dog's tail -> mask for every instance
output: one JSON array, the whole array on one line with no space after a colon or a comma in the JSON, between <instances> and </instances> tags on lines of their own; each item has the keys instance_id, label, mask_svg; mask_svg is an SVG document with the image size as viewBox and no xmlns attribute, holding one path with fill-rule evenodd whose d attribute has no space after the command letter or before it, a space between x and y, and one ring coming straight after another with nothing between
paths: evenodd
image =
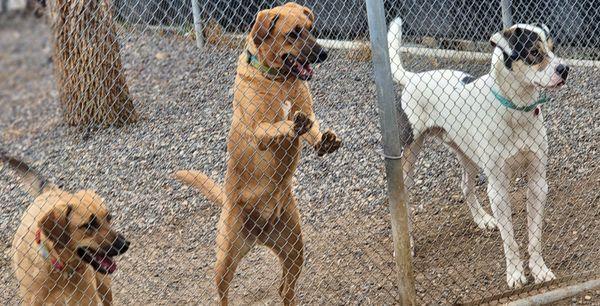
<instances>
[{"instance_id":1,"label":"dog's tail","mask_svg":"<svg viewBox=\"0 0 600 306\"><path fill-rule=\"evenodd\" d=\"M192 186L196 188L209 200L221 206L225 203L226 197L223 188L217 183L209 177L203 173L198 171L188 170L181 170L174 173L174 177L181 182L188 185Z\"/></svg>"},{"instance_id":2,"label":"dog's tail","mask_svg":"<svg viewBox=\"0 0 600 306\"><path fill-rule=\"evenodd\" d=\"M0 151L0 163L5 164L14 170L20 178L20 182L24 190L28 192L31 196L36 197L38 196L51 186L37 171L24 162L8 155L4 151Z\"/></svg>"},{"instance_id":3,"label":"dog's tail","mask_svg":"<svg viewBox=\"0 0 600 306\"><path fill-rule=\"evenodd\" d=\"M387 39L388 39L388 44L390 61L391 69L394 80L402 85L406 85L410 79L414 76L414 73L405 70L402 64L401 55L400 51L402 44L402 19L398 17L391 22L389 27Z\"/></svg>"}]
</instances>

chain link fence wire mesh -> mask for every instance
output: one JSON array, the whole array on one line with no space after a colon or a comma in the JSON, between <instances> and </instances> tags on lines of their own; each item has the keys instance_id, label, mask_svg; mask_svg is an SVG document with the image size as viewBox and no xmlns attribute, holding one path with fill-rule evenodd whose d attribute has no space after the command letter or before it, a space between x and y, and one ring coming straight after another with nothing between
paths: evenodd
<instances>
[{"instance_id":1,"label":"chain link fence wire mesh","mask_svg":"<svg viewBox=\"0 0 600 306\"><path fill-rule=\"evenodd\" d=\"M99 297L109 297L106 287L110 285L114 304L213 304L227 284L215 277L215 259L228 251L235 259L248 251L238 265L224 265L223 273L234 277L228 288L231 304L274 304L291 299L294 287L297 301L304 304L391 304L398 301L392 243L376 99L364 1L297 1L311 10L315 20L302 9L289 8L268 16L258 48L248 47L246 40L255 25L259 11L285 4L279 1L204 1L200 4L204 49L196 48L191 1L97 1L93 12L85 1L52 0L42 20L3 13L0 17L0 128L3 151L22 160L59 189L55 201L29 195L5 161L0 177L0 233L3 242L0 272L0 302L10 305L25 302L11 262L16 255L42 257L22 274L57 277L56 287L72 275L84 275L75 289L67 287L57 293L81 304L96 291ZM528 265L527 201L543 200L545 188L519 165L515 176L497 185L511 201L512 212L497 212L511 218L527 282L522 292L597 278L599 261L599 108L594 104L598 98L598 4L594 1L512 1L513 23L546 23L556 56L572 60L564 87L540 90L549 100L538 109L518 115L528 120L514 121L514 112L493 99L482 99L495 87L479 82L463 85L464 74L422 83L424 88L396 85L397 101L412 119L418 113L421 124L438 118L438 128L456 127L484 134L510 135L492 145L486 135L468 140L451 134L444 139L474 148L468 175L463 175L458 157L434 137L425 139L416 163L410 193L415 280L419 304L475 303L513 293L507 283L505 254L500 230L478 228L468 207L476 196L489 216L495 196L488 197L488 183L499 181L492 170L498 164L483 157L519 142L499 122L509 122L509 128L524 139L545 127L548 137L523 142L520 147L547 147L546 179L548 188L543 218L541 248L545 263L557 279L537 286ZM505 67L504 55L489 44L490 36L503 30L500 1L457 2L437 1L384 1L387 23L402 17L402 41L389 52L403 51L392 60L392 73L401 58L405 71L418 72L439 69L456 69L478 78L490 73L492 56L501 56L500 68ZM87 53L90 60L76 59L62 73L74 80L81 92L91 96L124 94L124 86L98 77L112 68L123 74L138 121L118 128L110 122L70 126L65 119L63 96L54 76L58 64L51 54L79 49ZM114 269L103 255L123 236L132 245L114 260L116 272L93 279L94 264L83 264L86 273L58 271L52 263L55 241L47 240L48 261L35 235L40 227L40 241L51 238L52 231L43 232L42 212L32 212L32 205L52 206L57 203L79 203L55 214L69 217L65 227L71 238L64 249L73 251L74 262L92 252L98 264ZM534 43L540 54L531 54L513 43L531 35L504 35L510 48L522 51L505 73L521 73L530 77L495 79L507 92L532 79L530 69L543 70L537 56L550 68L548 40ZM207 197L171 177L179 169L193 169L205 175L188 180L206 189L209 177L222 187L209 188ZM73 25L55 28L50 8L70 16ZM327 60L306 67L303 57L320 57L316 44L328 50ZM438 111L414 108L422 99L445 102ZM19 227L27 234L17 249L10 246ZM593 305L600 299L597 291L577 299ZM305 104L309 94L298 79L308 77L313 106ZM111 41L118 54L99 47L97 41ZM88 31L97 23L115 33L112 41L110 32ZM54 33L64 34L65 40L53 50ZM333 151L338 137L343 147L321 157L316 151ZM24 296L40 296L32 282ZM493 105L480 111L468 101ZM116 99L109 107L130 111ZM484 118L498 120L493 132ZM319 138L330 129L337 138ZM95 228L111 227L111 236ZM225 210L230 219L218 220ZM270 136L256 143L257 135ZM312 134L318 122L321 133ZM91 111L83 107L69 112ZM251 248L256 243L272 246Z\"/></svg>"}]
</instances>

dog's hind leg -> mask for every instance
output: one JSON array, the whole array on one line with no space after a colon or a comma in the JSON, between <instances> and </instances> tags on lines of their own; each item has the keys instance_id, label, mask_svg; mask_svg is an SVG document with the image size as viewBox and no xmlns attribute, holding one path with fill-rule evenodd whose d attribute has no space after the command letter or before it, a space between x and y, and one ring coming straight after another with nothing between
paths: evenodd
<instances>
[{"instance_id":1,"label":"dog's hind leg","mask_svg":"<svg viewBox=\"0 0 600 306\"><path fill-rule=\"evenodd\" d=\"M294 206L284 209L281 215L268 235L262 242L272 250L279 258L282 269L282 278L279 293L283 300L283 305L296 305L297 303L295 290L296 284L302 269L304 260L303 249L303 242L301 229L299 212L295 207L295 200L290 196L289 201L294 203L287 204Z\"/></svg>"},{"instance_id":2,"label":"dog's hind leg","mask_svg":"<svg viewBox=\"0 0 600 306\"><path fill-rule=\"evenodd\" d=\"M250 236L244 231L244 224L246 215L242 209L234 205L226 204L223 208L218 225L216 249L217 259L215 269L216 274L215 279L219 295L220 305L228 305L228 296L230 285L238 265L241 260L250 250L253 246L254 242Z\"/></svg>"},{"instance_id":3,"label":"dog's hind leg","mask_svg":"<svg viewBox=\"0 0 600 306\"><path fill-rule=\"evenodd\" d=\"M555 275L546 265L542 255L542 233L544 214L544 208L548 190L548 185L546 181L546 156L539 158L535 155L528 165L528 180L527 211L528 233L529 238L528 251L530 256L529 261L529 267L532 275L536 283L539 283L555 279Z\"/></svg>"},{"instance_id":4,"label":"dog's hind leg","mask_svg":"<svg viewBox=\"0 0 600 306\"><path fill-rule=\"evenodd\" d=\"M508 189L510 184L509 175L504 168L508 165L501 166L496 163L497 166L488 173L488 195L491 205L493 214L500 232L503 243L506 263L507 283L510 288L518 288L526 283L526 278L524 272L523 263L521 260L517 243L514 236L514 232L512 220L512 211L510 203L510 197Z\"/></svg>"},{"instance_id":5,"label":"dog's hind leg","mask_svg":"<svg viewBox=\"0 0 600 306\"><path fill-rule=\"evenodd\" d=\"M473 217L474 221L480 229L494 229L497 227L495 219L483 209L477 197L475 187L478 170L477 165L462 152L454 143L451 146L457 155L459 162L463 168L461 187L463 195Z\"/></svg>"}]
</instances>

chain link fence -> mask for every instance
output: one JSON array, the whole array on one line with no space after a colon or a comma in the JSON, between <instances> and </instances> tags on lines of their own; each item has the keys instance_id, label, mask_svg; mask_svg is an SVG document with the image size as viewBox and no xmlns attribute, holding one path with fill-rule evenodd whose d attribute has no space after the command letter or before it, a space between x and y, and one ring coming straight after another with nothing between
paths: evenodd
<instances>
[{"instance_id":1,"label":"chain link fence","mask_svg":"<svg viewBox=\"0 0 600 306\"><path fill-rule=\"evenodd\" d=\"M104 0L100 1L52 0L34 4L45 12L43 20L4 12L0 16L0 152L0 234L3 242L0 272L0 303L9 305L39 301L70 304L206 304L228 301L233 304L393 304L401 302L392 232L384 160L395 160L384 147L379 115L377 98L383 89L393 90L400 123L411 126L412 139L404 139L403 166L408 196L413 276L418 304L475 304L504 301L599 278L599 112L596 89L600 87L598 49L600 7L593 1L514 2L503 16L500 1L477 2L425 1L384 1L393 89L382 87L373 77L379 68L370 61L388 46L371 46L366 6L364 1L298 1L298 5L275 1ZM598 291L591 290L574 299L591 305L600 302ZM519 25L503 28L503 18ZM21 3L9 1L7 7L18 7Z\"/></svg>"}]
</instances>

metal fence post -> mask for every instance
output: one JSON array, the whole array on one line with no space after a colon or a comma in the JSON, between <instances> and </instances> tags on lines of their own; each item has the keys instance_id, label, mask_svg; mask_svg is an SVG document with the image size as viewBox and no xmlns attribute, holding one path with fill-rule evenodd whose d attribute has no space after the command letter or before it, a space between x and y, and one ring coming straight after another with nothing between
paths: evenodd
<instances>
[{"instance_id":1,"label":"metal fence post","mask_svg":"<svg viewBox=\"0 0 600 306\"><path fill-rule=\"evenodd\" d=\"M375 78L384 151L386 166L387 184L396 264L398 271L398 281L399 299L402 305L416 305L416 296L410 248L409 227L409 219L407 204L407 197L404 185L400 155L402 150L403 143L407 138L406 132L411 130L407 128L406 116L400 116L402 122L399 121L398 114L395 104L395 97L390 64L383 0L366 0L369 29ZM399 133L402 126L403 135Z\"/></svg>"},{"instance_id":2,"label":"metal fence post","mask_svg":"<svg viewBox=\"0 0 600 306\"><path fill-rule=\"evenodd\" d=\"M512 0L500 0L501 2L502 17L503 25L504 28L508 28L513 25L513 20L511 7L512 5Z\"/></svg>"},{"instance_id":3,"label":"metal fence post","mask_svg":"<svg viewBox=\"0 0 600 306\"><path fill-rule=\"evenodd\" d=\"M201 0L191 0L193 17L194 23L195 35L198 49L199 48L203 48L204 42L203 31L202 26L201 13L200 8L198 2Z\"/></svg>"}]
</instances>

